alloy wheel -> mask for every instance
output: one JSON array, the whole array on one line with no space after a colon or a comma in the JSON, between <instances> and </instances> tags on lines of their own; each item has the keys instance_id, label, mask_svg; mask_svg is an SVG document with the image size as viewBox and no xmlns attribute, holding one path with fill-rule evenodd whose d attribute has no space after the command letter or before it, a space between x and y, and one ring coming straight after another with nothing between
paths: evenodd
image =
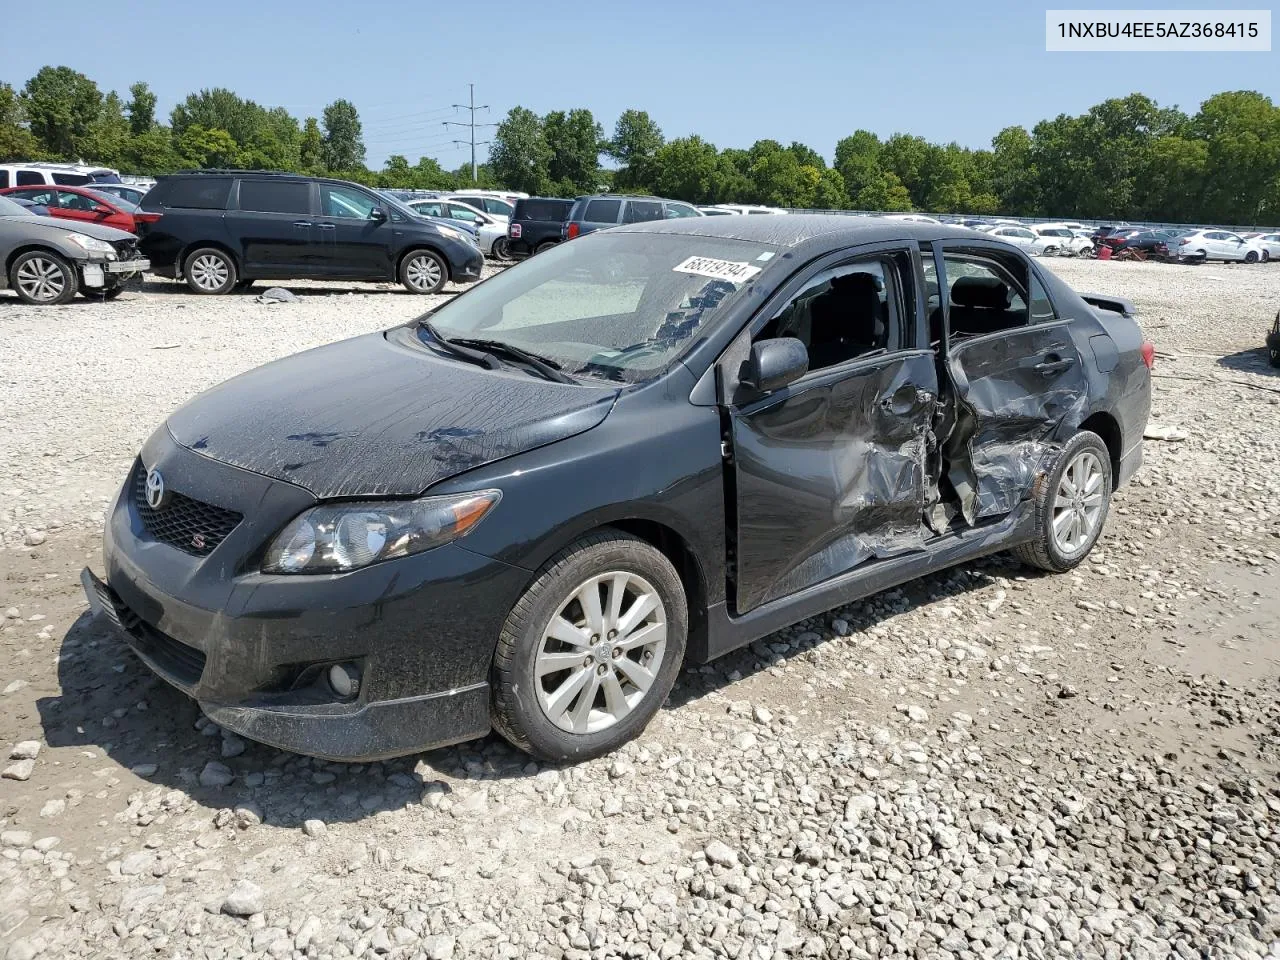
<instances>
[{"instance_id":1,"label":"alloy wheel","mask_svg":"<svg viewBox=\"0 0 1280 960\"><path fill-rule=\"evenodd\" d=\"M191 281L201 289L209 291L216 291L226 284L230 275L229 267L223 259L213 254L203 254L193 260L189 268Z\"/></svg>"},{"instance_id":2,"label":"alloy wheel","mask_svg":"<svg viewBox=\"0 0 1280 960\"><path fill-rule=\"evenodd\" d=\"M415 289L422 291L429 291L433 289L441 282L441 269L439 263L431 256L419 255L411 258L406 266L405 275L408 283Z\"/></svg>"},{"instance_id":3,"label":"alloy wheel","mask_svg":"<svg viewBox=\"0 0 1280 960\"><path fill-rule=\"evenodd\" d=\"M535 685L540 706L548 719L564 731L588 735L612 727L633 711L648 694L660 671L667 646L667 612L659 594L649 581L633 572L611 571L592 577L579 585L562 601L546 626L534 661Z\"/></svg>"},{"instance_id":4,"label":"alloy wheel","mask_svg":"<svg viewBox=\"0 0 1280 960\"><path fill-rule=\"evenodd\" d=\"M57 300L63 293L66 287L67 279L61 265L52 259L38 256L26 260L16 271L16 283L25 295L35 302L42 303L50 303Z\"/></svg>"},{"instance_id":5,"label":"alloy wheel","mask_svg":"<svg viewBox=\"0 0 1280 960\"><path fill-rule=\"evenodd\" d=\"M1055 543L1059 550L1070 557L1089 545L1097 532L1103 511L1105 474L1098 456L1092 450L1082 450L1068 465L1061 475L1053 506L1052 532Z\"/></svg>"}]
</instances>

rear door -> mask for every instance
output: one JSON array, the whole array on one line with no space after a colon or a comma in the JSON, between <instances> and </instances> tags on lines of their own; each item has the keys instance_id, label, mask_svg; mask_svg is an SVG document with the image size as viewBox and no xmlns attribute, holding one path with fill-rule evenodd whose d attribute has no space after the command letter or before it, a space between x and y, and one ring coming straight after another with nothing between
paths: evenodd
<instances>
[{"instance_id":1,"label":"rear door","mask_svg":"<svg viewBox=\"0 0 1280 960\"><path fill-rule=\"evenodd\" d=\"M258 276L283 278L312 275L318 270L318 245L313 224L314 184L307 181L244 177L239 182L238 209L228 214L228 224L234 237L238 237L240 258L246 273Z\"/></svg>"},{"instance_id":2,"label":"rear door","mask_svg":"<svg viewBox=\"0 0 1280 960\"><path fill-rule=\"evenodd\" d=\"M840 575L872 559L925 549L924 511L934 498L930 471L931 425L937 404L937 376L933 352L922 342L924 325L915 277L913 246L891 244L823 260L787 283L762 310L752 340L794 336L806 344L810 357L809 373L785 388L760 397L736 385L735 362L722 360L722 398L730 421L734 502L732 563L737 614Z\"/></svg>"},{"instance_id":3,"label":"rear door","mask_svg":"<svg viewBox=\"0 0 1280 960\"><path fill-rule=\"evenodd\" d=\"M1059 318L1032 265L1020 254L978 241L947 241L935 248L935 266L939 278L945 331L944 354L954 402L942 442L945 476L959 503L964 521L971 525L1007 514L1030 493L1035 477L1055 452L1064 424L1073 428L1088 403L1086 372L1068 320Z\"/></svg>"}]
</instances>

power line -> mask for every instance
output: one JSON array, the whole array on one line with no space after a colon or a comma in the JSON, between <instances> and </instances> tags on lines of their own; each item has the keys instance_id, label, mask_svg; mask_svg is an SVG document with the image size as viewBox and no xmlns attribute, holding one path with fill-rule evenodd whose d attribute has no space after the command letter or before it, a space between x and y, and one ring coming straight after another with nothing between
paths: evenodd
<instances>
[{"instance_id":1,"label":"power line","mask_svg":"<svg viewBox=\"0 0 1280 960\"><path fill-rule=\"evenodd\" d=\"M475 118L476 110L488 110L489 106L485 105L477 107L474 101L474 83L469 83L470 92L469 105L459 104L454 104L454 108L470 110L470 121L466 123L444 121L444 126L456 125L470 128L470 136L472 183L478 182L476 156L476 127L481 126L497 126L497 123L485 123L477 124ZM464 144L467 141L455 141L455 143Z\"/></svg>"}]
</instances>

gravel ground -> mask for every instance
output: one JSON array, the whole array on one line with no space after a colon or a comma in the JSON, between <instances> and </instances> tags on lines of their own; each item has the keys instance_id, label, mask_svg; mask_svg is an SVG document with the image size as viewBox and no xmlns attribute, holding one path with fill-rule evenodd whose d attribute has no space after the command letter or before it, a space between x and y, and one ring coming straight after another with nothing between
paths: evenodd
<instances>
[{"instance_id":1,"label":"gravel ground","mask_svg":"<svg viewBox=\"0 0 1280 960\"><path fill-rule=\"evenodd\" d=\"M146 434L177 404L206 386L273 357L410 318L429 302L384 288L291 283L303 302L267 306L250 296L201 300L160 282L112 303L34 310L0 294L0 493L0 949L8 960L42 957L735 958L848 957L1280 957L1280 591L1280 378L1264 364L1262 334L1280 303L1280 265L1191 267L1054 260L1048 264L1075 286L1131 297L1159 351L1154 420L1186 431L1181 442L1147 442L1145 470L1116 500L1107 531L1089 561L1069 576L1041 576L1001 556L956 568L797 625L707 667L688 669L646 735L615 756L569 768L534 764L495 738L395 761L351 766L298 758L221 732L85 615L76 572L99 558L102 512Z\"/></svg>"}]
</instances>

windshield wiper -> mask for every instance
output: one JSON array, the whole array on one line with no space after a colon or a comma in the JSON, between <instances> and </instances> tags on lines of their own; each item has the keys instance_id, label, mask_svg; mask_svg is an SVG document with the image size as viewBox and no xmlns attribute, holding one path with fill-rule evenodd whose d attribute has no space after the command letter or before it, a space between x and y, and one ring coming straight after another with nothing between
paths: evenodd
<instances>
[{"instance_id":1,"label":"windshield wiper","mask_svg":"<svg viewBox=\"0 0 1280 960\"><path fill-rule=\"evenodd\" d=\"M430 336L447 352L464 359L481 365L488 369L501 369L502 361L491 353L479 350L471 349L443 336L428 319L422 317L419 321L419 327L427 331Z\"/></svg>"},{"instance_id":2,"label":"windshield wiper","mask_svg":"<svg viewBox=\"0 0 1280 960\"><path fill-rule=\"evenodd\" d=\"M503 341L478 338L454 338L449 342L456 346L476 348L491 354L505 354L528 365L548 379L558 382L577 385L577 381L562 371L561 365L555 360L526 350Z\"/></svg>"}]
</instances>

